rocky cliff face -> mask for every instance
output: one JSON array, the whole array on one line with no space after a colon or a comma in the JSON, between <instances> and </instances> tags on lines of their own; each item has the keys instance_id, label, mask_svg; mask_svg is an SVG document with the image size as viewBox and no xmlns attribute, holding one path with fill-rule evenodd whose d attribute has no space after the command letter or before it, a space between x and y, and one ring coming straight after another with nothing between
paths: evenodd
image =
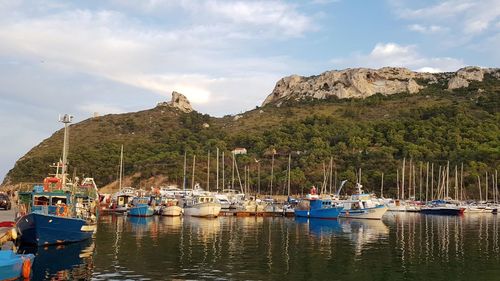
<instances>
[{"instance_id":1,"label":"rocky cliff face","mask_svg":"<svg viewBox=\"0 0 500 281\"><path fill-rule=\"evenodd\" d=\"M170 107L178 109L183 112L188 113L193 111L193 109L187 97L182 94L175 91L172 92L172 97L170 102L164 102L158 103L158 107L165 106Z\"/></svg>"},{"instance_id":2,"label":"rocky cliff face","mask_svg":"<svg viewBox=\"0 0 500 281\"><path fill-rule=\"evenodd\" d=\"M379 69L358 68L342 70L327 71L318 76L305 77L294 75L283 78L278 81L273 91L264 101L263 105L271 103L278 103L288 100L298 100L307 98L320 99L324 99L333 96L340 98L364 98L379 93L383 95L389 95L406 92L414 94L431 84L440 82L447 81L448 89L450 90L469 86L470 81L482 81L486 73L493 74L496 78L500 78L500 73L499 69L484 69L477 67L468 67L461 69L454 73L430 73L414 72L405 68L386 67Z\"/></svg>"}]
</instances>

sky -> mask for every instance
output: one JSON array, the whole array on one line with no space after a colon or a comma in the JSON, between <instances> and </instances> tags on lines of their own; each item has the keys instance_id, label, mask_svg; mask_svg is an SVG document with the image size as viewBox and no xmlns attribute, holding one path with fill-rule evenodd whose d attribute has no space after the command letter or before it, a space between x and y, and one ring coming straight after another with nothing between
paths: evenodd
<instances>
[{"instance_id":1,"label":"sky","mask_svg":"<svg viewBox=\"0 0 500 281\"><path fill-rule=\"evenodd\" d=\"M62 126L57 121L59 114L71 113L77 122L89 118L95 111L101 115L142 110L154 107L157 102L169 100L172 90L185 94L197 111L215 116L240 113L260 105L280 78L293 74L308 76L319 74L328 70L361 67L379 68L386 66L401 66L417 71L454 71L467 65L497 68L500 64L500 0L447 0L443 1L383 0L308 0L300 1L270 0L266 1L252 0L116 0L58 1L0 0L0 134L0 180L12 168L16 160Z\"/></svg>"}]
</instances>

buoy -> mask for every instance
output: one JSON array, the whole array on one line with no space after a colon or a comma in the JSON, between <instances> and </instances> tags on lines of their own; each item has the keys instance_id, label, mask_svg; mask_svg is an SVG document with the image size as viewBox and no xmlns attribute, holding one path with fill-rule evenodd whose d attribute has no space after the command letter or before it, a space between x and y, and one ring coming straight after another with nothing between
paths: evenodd
<instances>
[{"instance_id":1,"label":"buoy","mask_svg":"<svg viewBox=\"0 0 500 281\"><path fill-rule=\"evenodd\" d=\"M23 261L22 268L22 277L25 278L29 278L31 274L31 260L28 258L27 258Z\"/></svg>"}]
</instances>

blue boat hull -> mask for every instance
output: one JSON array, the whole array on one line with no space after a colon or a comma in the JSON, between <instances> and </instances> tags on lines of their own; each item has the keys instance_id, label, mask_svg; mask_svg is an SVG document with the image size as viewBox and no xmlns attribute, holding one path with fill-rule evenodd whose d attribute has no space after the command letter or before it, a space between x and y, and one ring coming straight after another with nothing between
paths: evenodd
<instances>
[{"instance_id":1,"label":"blue boat hull","mask_svg":"<svg viewBox=\"0 0 500 281\"><path fill-rule=\"evenodd\" d=\"M81 219L34 213L31 213L22 217L17 221L16 226L21 236L21 241L25 243L38 245L38 246L69 243L81 241L91 238L94 232L86 227L86 221Z\"/></svg>"},{"instance_id":2,"label":"blue boat hull","mask_svg":"<svg viewBox=\"0 0 500 281\"><path fill-rule=\"evenodd\" d=\"M307 210L295 210L295 216L300 217L318 218L325 219L337 219L340 213L343 208L341 207L337 207L339 208L327 208Z\"/></svg>"},{"instance_id":3,"label":"blue boat hull","mask_svg":"<svg viewBox=\"0 0 500 281\"><path fill-rule=\"evenodd\" d=\"M153 208L149 207L151 206L145 205L147 206L140 206L129 208L128 213L128 215L132 216L143 217L153 216L154 212Z\"/></svg>"},{"instance_id":4,"label":"blue boat hull","mask_svg":"<svg viewBox=\"0 0 500 281\"><path fill-rule=\"evenodd\" d=\"M22 269L23 263L25 259L30 259L31 264L33 264L34 256L33 254L19 255L10 250L0 250L0 280L16 280L22 277Z\"/></svg>"},{"instance_id":5,"label":"blue boat hull","mask_svg":"<svg viewBox=\"0 0 500 281\"><path fill-rule=\"evenodd\" d=\"M440 215L455 216L462 215L464 211L460 209L453 209L441 208L437 209L429 208L423 208L421 211L421 213L426 214L436 215Z\"/></svg>"}]
</instances>

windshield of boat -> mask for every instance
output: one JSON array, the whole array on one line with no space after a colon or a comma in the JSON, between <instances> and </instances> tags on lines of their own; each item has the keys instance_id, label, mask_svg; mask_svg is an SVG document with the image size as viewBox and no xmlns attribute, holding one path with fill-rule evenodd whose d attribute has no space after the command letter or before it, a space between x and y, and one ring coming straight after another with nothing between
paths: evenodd
<instances>
[{"instance_id":1,"label":"windshield of boat","mask_svg":"<svg viewBox=\"0 0 500 281\"><path fill-rule=\"evenodd\" d=\"M52 196L51 199L51 205L56 205L67 204L67 197L63 196Z\"/></svg>"},{"instance_id":2,"label":"windshield of boat","mask_svg":"<svg viewBox=\"0 0 500 281\"><path fill-rule=\"evenodd\" d=\"M42 196L34 196L34 198L33 205L37 206L41 206L48 205L49 201L49 198L45 196L41 195Z\"/></svg>"}]
</instances>

